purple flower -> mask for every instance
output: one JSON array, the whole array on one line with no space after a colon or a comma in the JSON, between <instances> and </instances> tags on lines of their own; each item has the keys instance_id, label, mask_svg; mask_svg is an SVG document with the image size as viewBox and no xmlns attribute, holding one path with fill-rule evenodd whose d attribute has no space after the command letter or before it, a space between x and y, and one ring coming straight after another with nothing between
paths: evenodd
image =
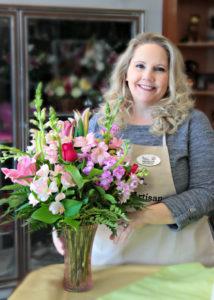
<instances>
[{"instance_id":1,"label":"purple flower","mask_svg":"<svg viewBox=\"0 0 214 300\"><path fill-rule=\"evenodd\" d=\"M89 160L87 163L86 167L84 168L83 169L83 173L87 175L90 173L94 166L94 163L93 162Z\"/></svg>"},{"instance_id":2,"label":"purple flower","mask_svg":"<svg viewBox=\"0 0 214 300\"><path fill-rule=\"evenodd\" d=\"M121 203L125 203L129 198L131 193L131 190L129 184L122 181L119 181L118 184L117 189L120 193L121 196L120 201Z\"/></svg>"},{"instance_id":3,"label":"purple flower","mask_svg":"<svg viewBox=\"0 0 214 300\"><path fill-rule=\"evenodd\" d=\"M110 132L113 136L116 136L118 134L119 130L119 126L115 124L113 124L111 129Z\"/></svg>"},{"instance_id":4,"label":"purple flower","mask_svg":"<svg viewBox=\"0 0 214 300\"><path fill-rule=\"evenodd\" d=\"M107 158L104 162L104 166L105 164L104 169L105 170L107 170L111 168L117 161L115 157L111 156Z\"/></svg>"},{"instance_id":5,"label":"purple flower","mask_svg":"<svg viewBox=\"0 0 214 300\"><path fill-rule=\"evenodd\" d=\"M130 179L130 183L129 184L132 191L134 191L138 186L140 182L140 180L135 174L131 174Z\"/></svg>"},{"instance_id":6,"label":"purple flower","mask_svg":"<svg viewBox=\"0 0 214 300\"><path fill-rule=\"evenodd\" d=\"M113 180L113 177L110 171L106 170L106 172L105 170L101 176L100 175L100 180L97 184L102 187L103 187L104 190L108 190Z\"/></svg>"},{"instance_id":7,"label":"purple flower","mask_svg":"<svg viewBox=\"0 0 214 300\"><path fill-rule=\"evenodd\" d=\"M116 167L113 171L113 175L119 180L122 178L125 173L125 169L121 166Z\"/></svg>"}]
</instances>

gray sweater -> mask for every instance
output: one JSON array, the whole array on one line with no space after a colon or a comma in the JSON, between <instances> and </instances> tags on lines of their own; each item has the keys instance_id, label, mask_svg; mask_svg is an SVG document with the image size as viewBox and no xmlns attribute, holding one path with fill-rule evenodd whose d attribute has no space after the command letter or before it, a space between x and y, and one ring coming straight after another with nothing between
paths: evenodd
<instances>
[{"instance_id":1,"label":"gray sweater","mask_svg":"<svg viewBox=\"0 0 214 300\"><path fill-rule=\"evenodd\" d=\"M179 230L193 221L205 215L214 215L214 132L208 119L205 114L197 110L193 110L188 117L178 129L175 134L167 135L166 140L169 152L170 159L173 178L177 194L163 199L163 203L169 208L172 213L175 220L175 225L168 225L173 229ZM128 139L131 143L135 144L156 146L162 144L162 136L153 135L149 131L149 126L133 125L128 125L121 133L122 138ZM99 128L97 122L99 115L94 115L90 122L90 131L98 132Z\"/></svg>"}]
</instances>

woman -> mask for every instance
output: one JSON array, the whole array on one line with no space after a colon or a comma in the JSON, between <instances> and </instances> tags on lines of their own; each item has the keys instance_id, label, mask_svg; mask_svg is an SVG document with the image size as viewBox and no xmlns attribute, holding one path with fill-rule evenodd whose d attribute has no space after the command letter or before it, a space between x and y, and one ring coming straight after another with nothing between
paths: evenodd
<instances>
[{"instance_id":1,"label":"woman","mask_svg":"<svg viewBox=\"0 0 214 300\"><path fill-rule=\"evenodd\" d=\"M115 105L119 97L123 97L121 108L117 121L122 127L121 134L123 138L129 139L132 144L131 158L145 165L149 171L149 175L146 179L146 184L139 190L151 204L148 208L129 214L130 220L127 229L121 229L122 233L117 241L109 239L110 232L103 226L99 226L94 243L92 261L94 265L120 264L126 263L161 264L174 264L195 261L210 265L214 265L214 243L207 217L214 209L214 134L207 117L200 111L193 109L193 102L190 96L190 92L184 72L184 65L182 57L178 49L166 38L157 34L145 33L140 34L130 41L127 49L121 56L112 74L110 89L105 97L111 106ZM100 114L93 116L91 123L91 131L95 132L99 129L98 121Z\"/></svg>"}]
</instances>

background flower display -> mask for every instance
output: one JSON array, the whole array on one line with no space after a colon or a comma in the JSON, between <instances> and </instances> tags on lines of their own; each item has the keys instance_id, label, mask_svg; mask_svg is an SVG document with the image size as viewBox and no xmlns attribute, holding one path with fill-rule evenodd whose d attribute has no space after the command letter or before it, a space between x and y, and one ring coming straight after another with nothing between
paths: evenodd
<instances>
[{"instance_id":1,"label":"background flower display","mask_svg":"<svg viewBox=\"0 0 214 300\"><path fill-rule=\"evenodd\" d=\"M60 44L60 49L58 49L62 57L65 52L65 59L60 62L60 70L57 65L55 72L56 76L45 85L45 92L51 104L63 111L70 111L74 108L79 109L86 107L95 108L102 102L102 95L105 91L107 87L107 76L110 72L114 63L117 58L117 53L103 40L96 40L92 39L86 43L82 43L79 41L68 41ZM67 98L67 102L63 100Z\"/></svg>"},{"instance_id":2,"label":"background flower display","mask_svg":"<svg viewBox=\"0 0 214 300\"><path fill-rule=\"evenodd\" d=\"M64 121L58 119L54 110L50 108L49 117L46 121L46 109L42 108L41 89L41 84L37 89L35 103L36 111L34 112L35 118L31 122L36 128L31 129L32 141L25 152L4 145L0 146L3 154L1 162L13 157L18 161L16 169L2 168L2 172L11 179L14 184L3 187L3 190L9 190L13 191L9 197L1 200L0 204L8 205L7 212L14 217L23 219L34 229L49 225L59 228L66 224L75 228L81 225L90 224L105 224L115 233L120 220L127 221L126 211L128 206L139 210L144 204L143 199L135 192L138 185L143 183L143 178L147 174L147 170L135 164L131 165L127 157L130 145L116 136L119 129L113 122L119 108L112 110L107 105L103 126L100 133L100 138L96 138L93 133L88 132L90 110L86 109L82 115L78 112L74 112L74 117Z\"/></svg>"}]
</instances>

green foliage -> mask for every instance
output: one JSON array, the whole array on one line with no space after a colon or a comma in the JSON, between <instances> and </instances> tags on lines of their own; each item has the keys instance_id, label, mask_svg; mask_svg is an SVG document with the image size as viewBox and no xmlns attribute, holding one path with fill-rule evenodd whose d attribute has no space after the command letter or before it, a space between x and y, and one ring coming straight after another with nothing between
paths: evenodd
<instances>
[{"instance_id":1,"label":"green foliage","mask_svg":"<svg viewBox=\"0 0 214 300\"><path fill-rule=\"evenodd\" d=\"M73 165L69 165L71 164L65 166L65 170L70 173L74 181L77 185L80 190L83 187L84 183L83 177L81 175L78 169L78 168Z\"/></svg>"},{"instance_id":2,"label":"green foliage","mask_svg":"<svg viewBox=\"0 0 214 300\"><path fill-rule=\"evenodd\" d=\"M74 217L79 214L81 208L83 203L79 201L71 199L66 199L62 201L63 205L65 209L65 217Z\"/></svg>"},{"instance_id":3,"label":"green foliage","mask_svg":"<svg viewBox=\"0 0 214 300\"><path fill-rule=\"evenodd\" d=\"M34 211L32 215L31 214L31 218L48 224L54 224L57 220L61 218L61 216L59 215L53 215L49 210L48 206L46 205L42 205L41 207Z\"/></svg>"},{"instance_id":4,"label":"green foliage","mask_svg":"<svg viewBox=\"0 0 214 300\"><path fill-rule=\"evenodd\" d=\"M0 156L0 163L3 163L9 159L13 158L13 159L17 160L18 158L24 156L22 155L26 155L26 153L14 147L10 147L5 145L0 145L0 150L2 150L2 156Z\"/></svg>"}]
</instances>

